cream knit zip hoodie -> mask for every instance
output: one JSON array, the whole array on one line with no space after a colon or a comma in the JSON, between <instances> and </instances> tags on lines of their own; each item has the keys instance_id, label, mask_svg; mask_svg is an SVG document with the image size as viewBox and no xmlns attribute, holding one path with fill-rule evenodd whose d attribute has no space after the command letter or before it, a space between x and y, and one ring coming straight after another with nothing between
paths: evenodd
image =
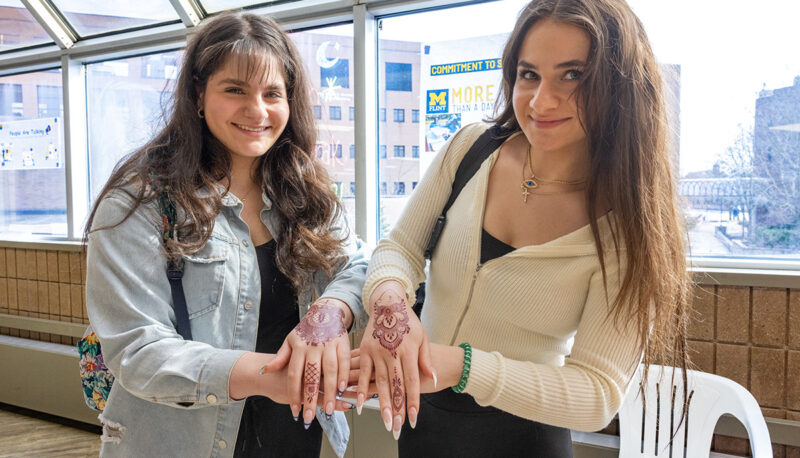
<instances>
[{"instance_id":1,"label":"cream knit zip hoodie","mask_svg":"<svg viewBox=\"0 0 800 458\"><path fill-rule=\"evenodd\" d=\"M552 425L587 431L602 429L612 419L621 404L640 357L636 324L618 325L609 316L609 305L617 295L621 271L609 230L609 214L598 220L604 244L608 291L607 295L591 230L588 225L549 242L522 248L479 265L483 214L490 171L497 156L496 150L466 185L448 213L448 220L430 264L422 323L432 342L453 345L468 341L473 347L472 365L465 391L481 405L490 405L521 417ZM424 279L424 251L434 224L450 194L455 172L464 154L488 125L480 123L466 126L453 137L437 155L389 236L379 243L372 256L363 295L365 307L376 285L391 278L402 283L412 304L417 284Z\"/></svg>"}]
</instances>

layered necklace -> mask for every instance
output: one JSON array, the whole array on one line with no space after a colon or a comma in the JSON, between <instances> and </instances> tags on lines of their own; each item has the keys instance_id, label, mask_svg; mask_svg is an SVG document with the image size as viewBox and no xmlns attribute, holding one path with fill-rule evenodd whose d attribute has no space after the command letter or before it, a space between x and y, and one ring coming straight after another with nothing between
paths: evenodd
<instances>
[{"instance_id":1,"label":"layered necklace","mask_svg":"<svg viewBox=\"0 0 800 458\"><path fill-rule=\"evenodd\" d=\"M526 178L525 173L525 162L522 168L522 181L521 186L523 199L523 203L527 203L527 199L529 195L548 195L563 194L580 190L581 188L577 188L558 191L542 191L539 185L544 185L557 184L576 187L585 184L586 179L572 180L559 180L555 179L551 180L544 179L536 176L533 169L530 143L527 148L526 159L530 176Z\"/></svg>"}]
</instances>

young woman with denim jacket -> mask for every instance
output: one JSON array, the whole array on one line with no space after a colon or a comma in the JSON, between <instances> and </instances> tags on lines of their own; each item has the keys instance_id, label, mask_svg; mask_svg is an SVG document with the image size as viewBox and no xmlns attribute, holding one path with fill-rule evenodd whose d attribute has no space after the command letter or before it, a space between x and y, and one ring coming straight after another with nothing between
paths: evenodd
<instances>
[{"instance_id":1,"label":"young woman with denim jacket","mask_svg":"<svg viewBox=\"0 0 800 458\"><path fill-rule=\"evenodd\" d=\"M315 159L315 129L308 86L300 58L290 39L273 21L253 14L223 14L202 25L189 39L167 123L154 139L121 162L102 191L88 220L87 305L90 320L102 344L105 361L116 378L103 414L102 456L319 456L323 429L338 454L342 455L350 432L340 411L352 407L335 396L348 382L350 356L347 329L366 320L360 298L367 262L344 222L342 211L324 167ZM183 281L193 340L184 340L177 332L166 268L168 258L184 261ZM165 244L162 239L162 216L157 200L164 191L177 208L177 231ZM261 370L281 347L280 359L265 371Z\"/></svg>"}]
</instances>

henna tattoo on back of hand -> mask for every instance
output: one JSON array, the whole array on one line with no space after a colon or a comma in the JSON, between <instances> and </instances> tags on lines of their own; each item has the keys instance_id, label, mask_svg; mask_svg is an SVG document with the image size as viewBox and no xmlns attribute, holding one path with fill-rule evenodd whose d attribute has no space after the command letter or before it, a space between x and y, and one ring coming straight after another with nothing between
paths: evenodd
<instances>
[{"instance_id":1,"label":"henna tattoo on back of hand","mask_svg":"<svg viewBox=\"0 0 800 458\"><path fill-rule=\"evenodd\" d=\"M373 309L375 317L374 326L372 337L378 340L381 346L391 353L394 358L397 358L396 350L402 342L404 335L409 333L410 329L408 314L406 310L406 303L405 299L390 291L386 291L376 301Z\"/></svg>"},{"instance_id":2,"label":"henna tattoo on back of hand","mask_svg":"<svg viewBox=\"0 0 800 458\"><path fill-rule=\"evenodd\" d=\"M397 367L394 368L393 387L392 402L395 412L399 412L402 408L405 398L402 386L402 382L398 374Z\"/></svg>"},{"instance_id":3,"label":"henna tattoo on back of hand","mask_svg":"<svg viewBox=\"0 0 800 458\"><path fill-rule=\"evenodd\" d=\"M295 329L297 333L304 341L308 345L315 346L319 344L323 345L329 341L347 333L345 326L345 314L343 310L335 305L323 300L323 301L312 304L309 309Z\"/></svg>"},{"instance_id":4,"label":"henna tattoo on back of hand","mask_svg":"<svg viewBox=\"0 0 800 458\"><path fill-rule=\"evenodd\" d=\"M305 386L306 402L307 405L311 403L319 390L320 373L318 363L307 363L304 375Z\"/></svg>"}]
</instances>

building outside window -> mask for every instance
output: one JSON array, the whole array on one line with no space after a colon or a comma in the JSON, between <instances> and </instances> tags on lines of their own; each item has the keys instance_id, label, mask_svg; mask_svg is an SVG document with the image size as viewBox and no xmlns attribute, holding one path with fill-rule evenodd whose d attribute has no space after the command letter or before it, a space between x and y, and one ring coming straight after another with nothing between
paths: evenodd
<instances>
[{"instance_id":1,"label":"building outside window","mask_svg":"<svg viewBox=\"0 0 800 458\"><path fill-rule=\"evenodd\" d=\"M350 106L349 109L349 121L354 121L355 119L355 108L354 106Z\"/></svg>"},{"instance_id":2,"label":"building outside window","mask_svg":"<svg viewBox=\"0 0 800 458\"><path fill-rule=\"evenodd\" d=\"M322 107L319 105L315 105L312 107L315 119L320 120L322 119Z\"/></svg>"},{"instance_id":3,"label":"building outside window","mask_svg":"<svg viewBox=\"0 0 800 458\"><path fill-rule=\"evenodd\" d=\"M333 105L329 107L329 119L332 120L341 120L342 115L341 110L341 106L335 105Z\"/></svg>"},{"instance_id":4,"label":"building outside window","mask_svg":"<svg viewBox=\"0 0 800 458\"><path fill-rule=\"evenodd\" d=\"M393 111L393 118L394 122L402 123L405 122L405 110L401 108L395 108Z\"/></svg>"},{"instance_id":5,"label":"building outside window","mask_svg":"<svg viewBox=\"0 0 800 458\"><path fill-rule=\"evenodd\" d=\"M349 60L342 58L336 58L335 63L329 67L320 66L320 79L322 87L340 87L346 89L350 87L349 84L350 79L349 74Z\"/></svg>"},{"instance_id":6,"label":"building outside window","mask_svg":"<svg viewBox=\"0 0 800 458\"><path fill-rule=\"evenodd\" d=\"M62 90L60 86L40 85L36 85L37 91L38 115L39 117L62 116Z\"/></svg>"},{"instance_id":7,"label":"building outside window","mask_svg":"<svg viewBox=\"0 0 800 458\"><path fill-rule=\"evenodd\" d=\"M420 110L416 109L412 109L412 123L419 123L419 114Z\"/></svg>"},{"instance_id":8,"label":"building outside window","mask_svg":"<svg viewBox=\"0 0 800 458\"><path fill-rule=\"evenodd\" d=\"M380 108L379 111L379 121L382 122L386 122L386 108Z\"/></svg>"},{"instance_id":9,"label":"building outside window","mask_svg":"<svg viewBox=\"0 0 800 458\"><path fill-rule=\"evenodd\" d=\"M22 103L22 85L18 84L0 83L0 118L7 119L23 116Z\"/></svg>"},{"instance_id":10,"label":"building outside window","mask_svg":"<svg viewBox=\"0 0 800 458\"><path fill-rule=\"evenodd\" d=\"M354 181L350 181L350 193L351 195L355 195L356 189L356 184Z\"/></svg>"},{"instance_id":11,"label":"building outside window","mask_svg":"<svg viewBox=\"0 0 800 458\"><path fill-rule=\"evenodd\" d=\"M381 181L380 184L380 194L382 195L386 195L388 194L387 189L387 182L383 181Z\"/></svg>"},{"instance_id":12,"label":"building outside window","mask_svg":"<svg viewBox=\"0 0 800 458\"><path fill-rule=\"evenodd\" d=\"M417 181L413 181L412 184L412 191L416 188L418 183Z\"/></svg>"},{"instance_id":13,"label":"building outside window","mask_svg":"<svg viewBox=\"0 0 800 458\"><path fill-rule=\"evenodd\" d=\"M403 182L394 182L394 195L405 195L405 183Z\"/></svg>"},{"instance_id":14,"label":"building outside window","mask_svg":"<svg viewBox=\"0 0 800 458\"><path fill-rule=\"evenodd\" d=\"M384 159L388 158L387 157L387 146L385 145L380 145L379 148L379 158Z\"/></svg>"},{"instance_id":15,"label":"building outside window","mask_svg":"<svg viewBox=\"0 0 800 458\"><path fill-rule=\"evenodd\" d=\"M405 157L405 146L403 145L394 145L394 149L393 156L396 157Z\"/></svg>"},{"instance_id":16,"label":"building outside window","mask_svg":"<svg viewBox=\"0 0 800 458\"><path fill-rule=\"evenodd\" d=\"M353 144L351 144L349 148L349 155L350 159L355 159L355 145Z\"/></svg>"},{"instance_id":17,"label":"building outside window","mask_svg":"<svg viewBox=\"0 0 800 458\"><path fill-rule=\"evenodd\" d=\"M412 154L412 158L419 158L419 146L417 145L412 145L411 148Z\"/></svg>"}]
</instances>

